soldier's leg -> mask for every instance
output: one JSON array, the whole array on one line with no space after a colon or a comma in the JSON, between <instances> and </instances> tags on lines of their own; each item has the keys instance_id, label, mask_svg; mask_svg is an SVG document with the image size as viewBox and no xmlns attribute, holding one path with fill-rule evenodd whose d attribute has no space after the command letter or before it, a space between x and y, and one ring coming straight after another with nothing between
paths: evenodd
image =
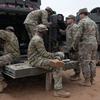
<instances>
[{"instance_id":1,"label":"soldier's leg","mask_svg":"<svg viewBox=\"0 0 100 100\"><path fill-rule=\"evenodd\" d=\"M63 69L56 69L56 67L53 71L53 75L54 83L54 88L55 90L59 90L63 88L62 83L62 72L61 74L62 70Z\"/></svg>"},{"instance_id":2,"label":"soldier's leg","mask_svg":"<svg viewBox=\"0 0 100 100\"><path fill-rule=\"evenodd\" d=\"M95 84L94 79L96 75L96 56L97 50L97 46L96 44L93 48L92 52L92 56L91 59L92 59L90 63L91 73L91 83L94 84Z\"/></svg>"},{"instance_id":3,"label":"soldier's leg","mask_svg":"<svg viewBox=\"0 0 100 100\"><path fill-rule=\"evenodd\" d=\"M91 73L90 68L90 61L82 60L84 61L80 62L80 65L82 69L82 71L84 78L90 80L90 75L91 77L90 71Z\"/></svg>"},{"instance_id":4,"label":"soldier's leg","mask_svg":"<svg viewBox=\"0 0 100 100\"><path fill-rule=\"evenodd\" d=\"M11 55L9 54L7 54L0 57L1 66L4 66L8 64L12 64L11 63L13 60Z\"/></svg>"},{"instance_id":5,"label":"soldier's leg","mask_svg":"<svg viewBox=\"0 0 100 100\"><path fill-rule=\"evenodd\" d=\"M7 84L4 80L3 73L2 75L3 70L3 66L2 66L4 62L0 61L0 93L3 92L4 88L8 87L7 86Z\"/></svg>"},{"instance_id":6,"label":"soldier's leg","mask_svg":"<svg viewBox=\"0 0 100 100\"><path fill-rule=\"evenodd\" d=\"M70 80L75 81L80 80L80 67L77 63L77 67L75 64L74 66L76 67L73 67L73 69L75 73L75 74L70 77ZM70 53L70 59L74 61L78 61L78 52L75 51L75 52Z\"/></svg>"},{"instance_id":7,"label":"soldier's leg","mask_svg":"<svg viewBox=\"0 0 100 100\"><path fill-rule=\"evenodd\" d=\"M66 62L65 60L65 63L64 70L73 69L75 70L75 75L73 75L72 79L75 80L79 80L80 78L80 67L77 62L78 61ZM63 52L57 52L56 51L55 56L58 56L62 59L64 59L64 55L65 56ZM75 55L73 59L77 59L77 57Z\"/></svg>"},{"instance_id":8,"label":"soldier's leg","mask_svg":"<svg viewBox=\"0 0 100 100\"><path fill-rule=\"evenodd\" d=\"M54 83L54 96L63 97L69 97L70 95L70 93L63 90L62 81L62 68L58 68L51 66L54 65L50 63L52 63L52 59L44 59L42 63L41 68L43 68L47 70L50 71L52 71L53 75ZM45 67L43 67L43 66L44 66Z\"/></svg>"},{"instance_id":9,"label":"soldier's leg","mask_svg":"<svg viewBox=\"0 0 100 100\"><path fill-rule=\"evenodd\" d=\"M91 77L90 79L91 75L91 71L90 66L91 58L92 50L91 45L82 45L80 49L79 50L79 62L81 69L82 67L82 72L85 79L86 80L82 83L80 84L86 86L91 86L91 81L90 83Z\"/></svg>"},{"instance_id":10,"label":"soldier's leg","mask_svg":"<svg viewBox=\"0 0 100 100\"><path fill-rule=\"evenodd\" d=\"M8 53L7 55L1 56L0 59L0 91L1 93L4 89L5 88L7 87L7 84L4 80L4 78L2 74L3 70L3 67L6 65L11 63L12 59L10 55Z\"/></svg>"},{"instance_id":11,"label":"soldier's leg","mask_svg":"<svg viewBox=\"0 0 100 100\"><path fill-rule=\"evenodd\" d=\"M70 92L65 92L67 91L63 90L62 81L62 68L57 69L59 68L55 68L54 70L53 68L53 72L54 86L54 96L61 97L69 97L70 96Z\"/></svg>"},{"instance_id":12,"label":"soldier's leg","mask_svg":"<svg viewBox=\"0 0 100 100\"><path fill-rule=\"evenodd\" d=\"M36 31L36 25L25 24L25 27L28 33L30 39L33 37Z\"/></svg>"},{"instance_id":13,"label":"soldier's leg","mask_svg":"<svg viewBox=\"0 0 100 100\"><path fill-rule=\"evenodd\" d=\"M80 75L80 66L78 66L75 68L74 69L75 74L70 77L70 80L74 81L81 80Z\"/></svg>"},{"instance_id":14,"label":"soldier's leg","mask_svg":"<svg viewBox=\"0 0 100 100\"><path fill-rule=\"evenodd\" d=\"M91 76L91 84L95 84L95 80L94 79L96 75L96 60L92 60L90 63Z\"/></svg>"}]
</instances>

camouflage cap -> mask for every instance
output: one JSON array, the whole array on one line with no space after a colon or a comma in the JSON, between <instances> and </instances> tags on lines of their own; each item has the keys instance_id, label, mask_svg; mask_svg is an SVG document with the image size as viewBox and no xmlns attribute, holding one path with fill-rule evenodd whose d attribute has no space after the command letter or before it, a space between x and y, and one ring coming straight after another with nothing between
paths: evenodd
<instances>
[{"instance_id":1,"label":"camouflage cap","mask_svg":"<svg viewBox=\"0 0 100 100\"><path fill-rule=\"evenodd\" d=\"M88 8L82 8L84 9L80 9L78 13L78 15L79 15L83 13L87 13L88 14L89 13L87 9Z\"/></svg>"},{"instance_id":2,"label":"camouflage cap","mask_svg":"<svg viewBox=\"0 0 100 100\"><path fill-rule=\"evenodd\" d=\"M70 16L66 17L66 19L71 19L75 20L76 17L73 15L68 15Z\"/></svg>"},{"instance_id":3,"label":"camouflage cap","mask_svg":"<svg viewBox=\"0 0 100 100\"><path fill-rule=\"evenodd\" d=\"M13 26L8 26L4 29L8 30L15 31Z\"/></svg>"},{"instance_id":4,"label":"camouflage cap","mask_svg":"<svg viewBox=\"0 0 100 100\"><path fill-rule=\"evenodd\" d=\"M49 12L55 12L51 9L53 8L47 7L44 9Z\"/></svg>"},{"instance_id":5,"label":"camouflage cap","mask_svg":"<svg viewBox=\"0 0 100 100\"><path fill-rule=\"evenodd\" d=\"M47 31L48 30L46 26L42 24L38 24L40 25L36 25L38 26L36 27L38 32Z\"/></svg>"}]
</instances>

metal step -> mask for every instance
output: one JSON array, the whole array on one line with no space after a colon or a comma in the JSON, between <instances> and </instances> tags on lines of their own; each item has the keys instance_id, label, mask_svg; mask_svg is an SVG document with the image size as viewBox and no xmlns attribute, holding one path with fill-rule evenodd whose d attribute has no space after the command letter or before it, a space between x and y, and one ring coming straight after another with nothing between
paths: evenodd
<instances>
[{"instance_id":1,"label":"metal step","mask_svg":"<svg viewBox=\"0 0 100 100\"><path fill-rule=\"evenodd\" d=\"M5 66L3 73L7 75L8 76L9 76L14 79L19 78L27 77L30 76L34 76L42 74L47 72L48 71L39 68L30 66L26 61L25 63L21 63L9 65ZM63 61L65 64L65 65L64 69L67 70L71 69L78 66L78 62L76 61L71 61L68 59L67 60L63 60Z\"/></svg>"},{"instance_id":2,"label":"metal step","mask_svg":"<svg viewBox=\"0 0 100 100\"><path fill-rule=\"evenodd\" d=\"M19 78L27 77L30 76L34 76L39 75L44 73L46 72L42 69L30 66L28 63L17 63L19 64L14 64L5 66L3 73L8 76L9 76L14 79Z\"/></svg>"}]
</instances>

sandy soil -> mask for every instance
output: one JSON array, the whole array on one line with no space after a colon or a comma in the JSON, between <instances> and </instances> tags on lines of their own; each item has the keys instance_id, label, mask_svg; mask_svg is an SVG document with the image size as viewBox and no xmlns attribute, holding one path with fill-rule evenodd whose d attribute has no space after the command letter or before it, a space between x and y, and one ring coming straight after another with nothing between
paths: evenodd
<instances>
[{"instance_id":1,"label":"sandy soil","mask_svg":"<svg viewBox=\"0 0 100 100\"><path fill-rule=\"evenodd\" d=\"M13 80L8 78L7 79L8 84L9 84L7 88L5 89L4 93L0 94L0 100L100 100L100 82L99 84L100 80L100 67L97 68L96 84L91 87L83 87L78 85L79 81L77 82L73 82L69 80L69 76L74 72L70 71L67 71L63 73L64 78L63 81L64 79L63 86L64 84L64 89L70 91L72 95L71 96L70 98L66 99L67 98L63 98L53 97L52 95L53 91L52 90L48 92L44 90L46 89L44 87L45 82L45 78L43 77L37 76L39 77L33 77L22 79Z\"/></svg>"}]
</instances>

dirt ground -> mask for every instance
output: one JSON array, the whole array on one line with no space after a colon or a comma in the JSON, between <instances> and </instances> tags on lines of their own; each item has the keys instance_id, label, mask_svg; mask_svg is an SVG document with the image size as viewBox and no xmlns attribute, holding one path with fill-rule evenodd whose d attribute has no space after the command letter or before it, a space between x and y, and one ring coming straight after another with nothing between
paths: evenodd
<instances>
[{"instance_id":1,"label":"dirt ground","mask_svg":"<svg viewBox=\"0 0 100 100\"><path fill-rule=\"evenodd\" d=\"M9 84L7 88L5 89L4 93L1 93L0 96L0 100L65 100L66 98L53 97L52 95L53 91L54 90L48 91L50 92L45 91L45 87L44 89L45 83L45 77L43 76L39 76L37 77L33 77L22 79L13 80L8 78L7 79L8 84ZM79 81L77 82L73 82L69 80L69 76L73 73L72 70L64 72L63 74L64 78L63 77L64 82L63 80L64 89L70 91L72 95L71 96L70 98L67 98L67 100L100 100L100 82L99 84L100 80L100 67L97 68L96 84L91 87L83 87L78 85Z\"/></svg>"}]
</instances>

